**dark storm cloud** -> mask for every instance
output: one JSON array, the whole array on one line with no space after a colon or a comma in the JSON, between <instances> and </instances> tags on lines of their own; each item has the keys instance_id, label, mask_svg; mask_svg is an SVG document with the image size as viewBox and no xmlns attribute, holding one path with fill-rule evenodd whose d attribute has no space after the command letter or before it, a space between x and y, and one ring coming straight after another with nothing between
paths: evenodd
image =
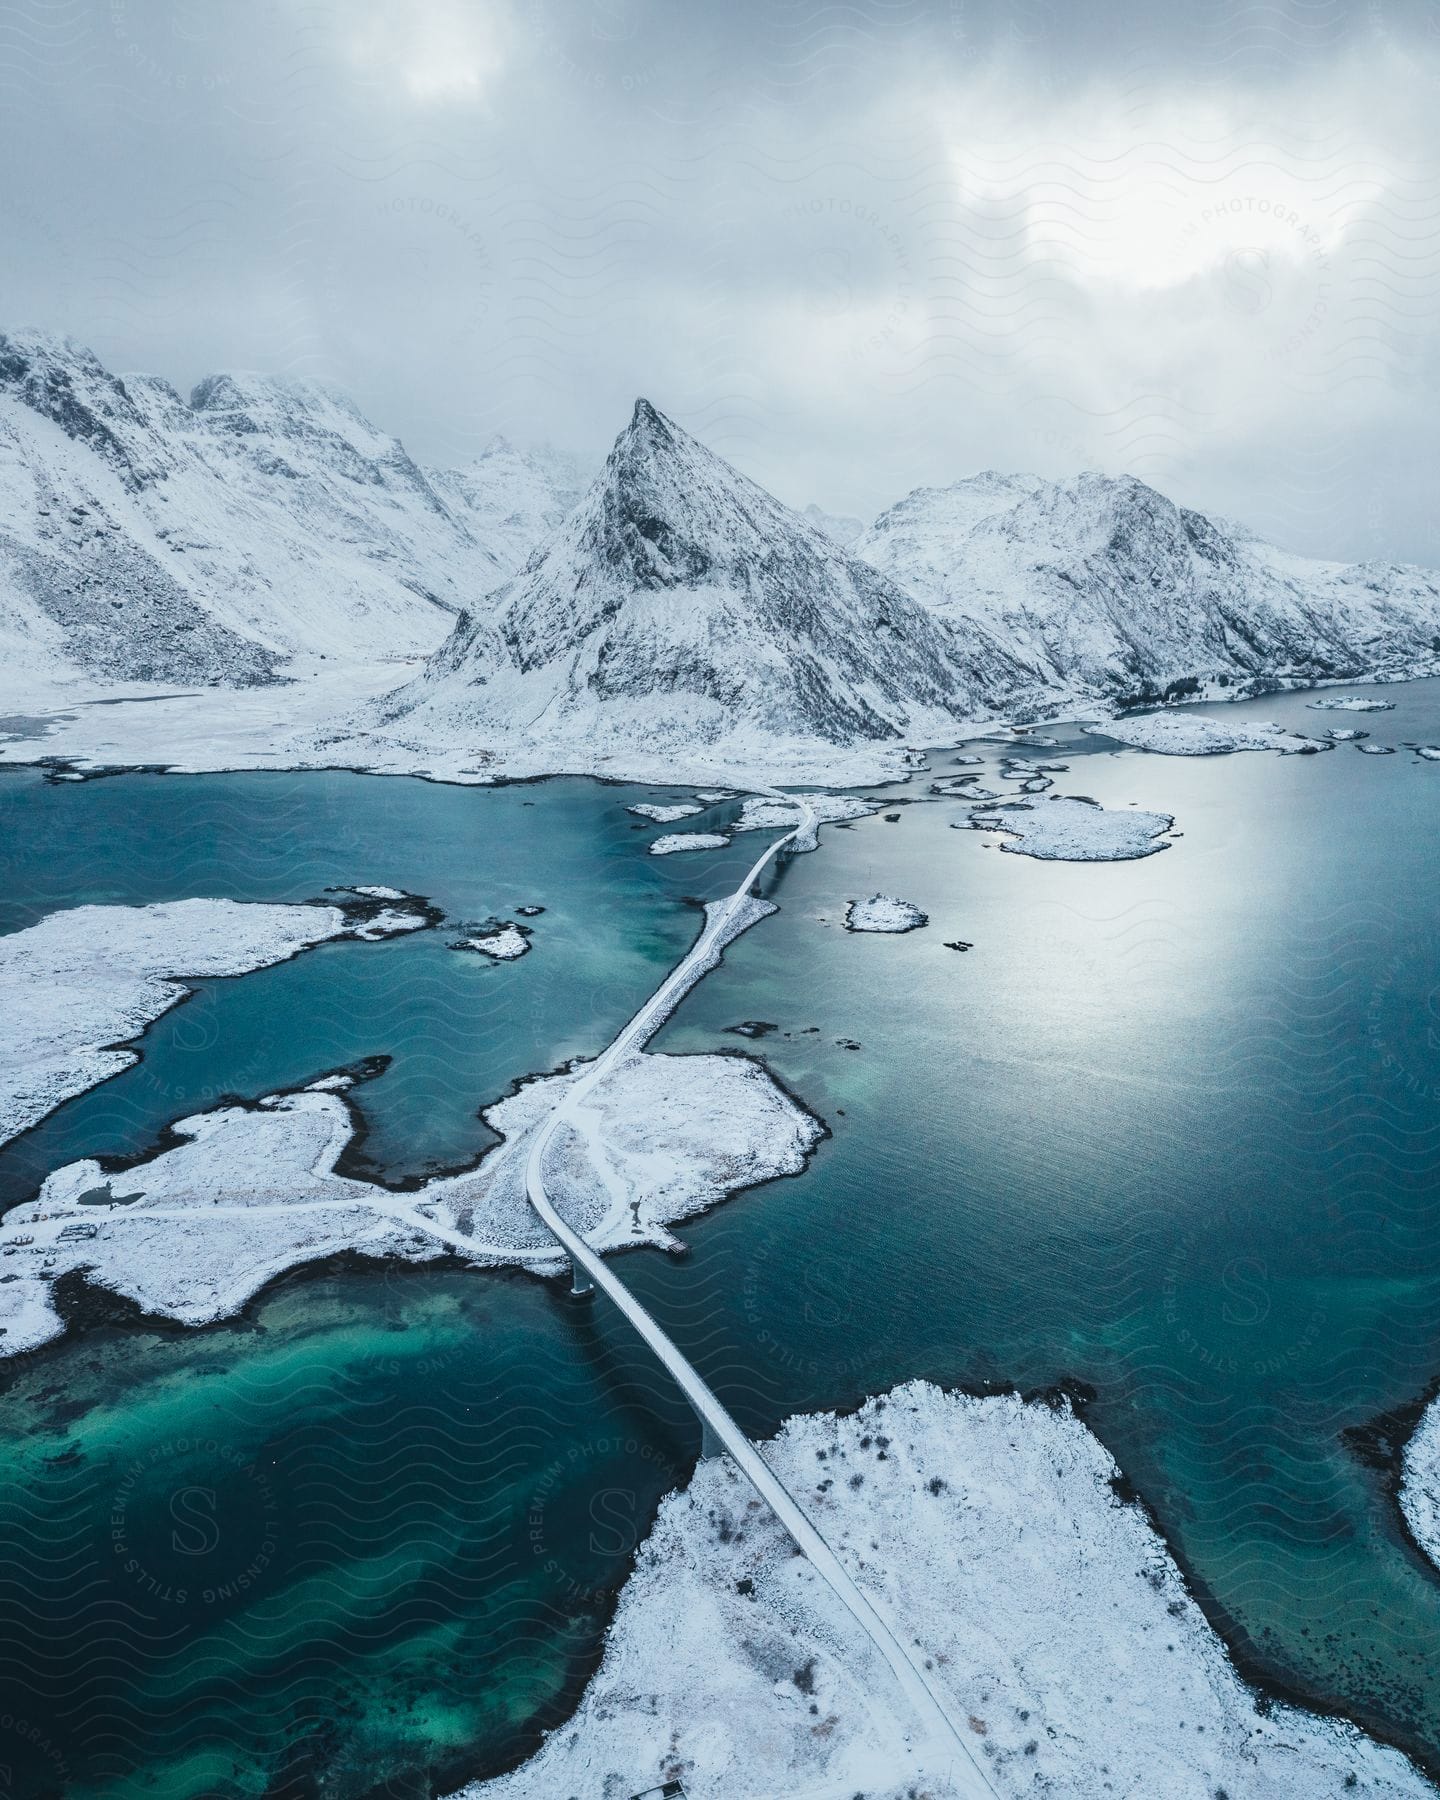
<instances>
[{"instance_id":1,"label":"dark storm cloud","mask_svg":"<svg viewBox=\"0 0 1440 1800\"><path fill-rule=\"evenodd\" d=\"M949 481L978 467L1132 470L1188 501L1239 515L1298 548L1440 561L1432 525L1440 48L1425 13L1383 0L1256 7L977 6L961 0L703 6L615 0L558 6L354 0L20 0L0 18L6 180L0 194L0 317L71 331L118 368L153 367L185 386L213 367L244 366L333 379L427 460L464 461L496 430L600 454L643 391L787 499L869 514L916 483Z\"/></svg>"}]
</instances>

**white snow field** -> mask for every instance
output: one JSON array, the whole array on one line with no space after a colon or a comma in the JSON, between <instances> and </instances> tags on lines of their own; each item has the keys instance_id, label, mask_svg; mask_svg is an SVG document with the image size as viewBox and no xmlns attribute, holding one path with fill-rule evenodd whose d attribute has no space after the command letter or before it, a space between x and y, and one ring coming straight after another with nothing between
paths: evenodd
<instances>
[{"instance_id":1,"label":"white snow field","mask_svg":"<svg viewBox=\"0 0 1440 1800\"><path fill-rule=\"evenodd\" d=\"M1334 710L1352 712L1379 712L1394 709L1394 702L1376 697L1341 696L1337 697L1323 697L1306 704L1316 710Z\"/></svg>"},{"instance_id":2,"label":"white snow field","mask_svg":"<svg viewBox=\"0 0 1440 1800\"><path fill-rule=\"evenodd\" d=\"M911 902L891 896L877 894L865 899L848 902L844 919L844 928L851 932L897 934L911 931L928 924L928 916Z\"/></svg>"},{"instance_id":3,"label":"white snow field","mask_svg":"<svg viewBox=\"0 0 1440 1800\"><path fill-rule=\"evenodd\" d=\"M1378 1745L1351 1725L1268 1703L1241 1680L1144 1513L1116 1497L1117 1465L1066 1403L949 1394L918 1380L867 1402L849 1418L826 1413L791 1418L763 1452L878 1609L928 1652L930 1672L954 1716L967 1721L974 1754L995 1795L1093 1800L1214 1800L1318 1800L1353 1790L1374 1800L1433 1800L1434 1790L1398 1752ZM726 1457L701 1462L688 1489L668 1495L621 1596L601 1664L573 1718L550 1734L534 1758L507 1776L467 1786L456 1800L598 1800L679 1780L690 1800L853 1800L942 1799L954 1791L941 1776L918 1788L902 1762L889 1669Z\"/></svg>"},{"instance_id":4,"label":"white snow field","mask_svg":"<svg viewBox=\"0 0 1440 1800\"><path fill-rule=\"evenodd\" d=\"M268 904L197 898L146 906L87 905L54 913L26 929L0 937L0 988L5 998L5 1031L0 1040L0 1143L18 1134L67 1099L134 1064L138 1053L120 1046L185 997L185 979L239 975L286 959L325 940L346 936L380 938L424 926L425 914L394 903L354 911L333 904Z\"/></svg>"},{"instance_id":5,"label":"white snow field","mask_svg":"<svg viewBox=\"0 0 1440 1800\"><path fill-rule=\"evenodd\" d=\"M35 1204L12 1209L0 1226L0 1249L17 1280L0 1285L0 1354L13 1354L55 1336L63 1328L50 1299L53 1281L73 1269L152 1312L196 1325L230 1314L284 1269L350 1248L370 1256L428 1259L451 1251L485 1267L512 1264L552 1272L564 1258L525 1198L524 1173L529 1137L587 1065L531 1081L484 1111L483 1118L504 1138L471 1170L402 1194L336 1172L336 1164L356 1132L343 1077L332 1076L303 1090L183 1118L171 1130L183 1142L109 1175L91 1158L64 1166L48 1177ZM759 1064L736 1054L696 1056L635 1055L613 1070L586 1101L582 1126L567 1131L553 1154L564 1176L567 1216L598 1250L640 1243L676 1248L669 1225L711 1207L735 1189L800 1169L824 1128L778 1088Z\"/></svg>"},{"instance_id":6,"label":"white snow field","mask_svg":"<svg viewBox=\"0 0 1440 1800\"><path fill-rule=\"evenodd\" d=\"M506 921L496 930L479 935L472 935L461 941L461 947L479 952L497 961L515 961L529 952L530 944L527 935L512 922Z\"/></svg>"},{"instance_id":7,"label":"white snow field","mask_svg":"<svg viewBox=\"0 0 1440 1800\"><path fill-rule=\"evenodd\" d=\"M660 856L686 852L718 849L727 847L731 840L726 834L708 832L666 834L658 837L649 846L649 855Z\"/></svg>"},{"instance_id":8,"label":"white snow field","mask_svg":"<svg viewBox=\"0 0 1440 1800\"><path fill-rule=\"evenodd\" d=\"M1434 1563L1440 1566L1440 1398L1428 1405L1404 1450L1402 1458L1402 1483L1399 1495L1400 1505L1414 1537Z\"/></svg>"},{"instance_id":9,"label":"white snow field","mask_svg":"<svg viewBox=\"0 0 1440 1800\"><path fill-rule=\"evenodd\" d=\"M1004 834L1003 851L1048 860L1085 861L1112 861L1136 859L1171 847L1166 835L1174 826L1173 816L1139 809L1107 809L1093 801L1076 797L1051 796L1024 801L1013 801L991 810L975 810L958 826Z\"/></svg>"},{"instance_id":10,"label":"white snow field","mask_svg":"<svg viewBox=\"0 0 1440 1800\"><path fill-rule=\"evenodd\" d=\"M672 804L636 803L626 807L629 812L655 823L672 823L701 813L705 808L700 804L693 802L680 802Z\"/></svg>"},{"instance_id":11,"label":"white snow field","mask_svg":"<svg viewBox=\"0 0 1440 1800\"><path fill-rule=\"evenodd\" d=\"M1240 718L1218 719L1186 712L1161 712L1109 720L1087 725L1085 730L1144 750L1171 755L1211 755L1242 751L1272 750L1284 754L1313 753L1331 748L1329 740L1312 739L1285 730L1277 724Z\"/></svg>"}]
</instances>

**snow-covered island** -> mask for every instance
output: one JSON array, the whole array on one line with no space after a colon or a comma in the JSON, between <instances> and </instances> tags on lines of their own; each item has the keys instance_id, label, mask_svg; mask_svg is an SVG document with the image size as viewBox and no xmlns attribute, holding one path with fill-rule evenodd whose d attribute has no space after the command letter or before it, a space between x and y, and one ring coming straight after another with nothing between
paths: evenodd
<instances>
[{"instance_id":1,"label":"snow-covered island","mask_svg":"<svg viewBox=\"0 0 1440 1800\"><path fill-rule=\"evenodd\" d=\"M1131 860L1169 848L1174 819L1169 815L1135 808L1107 809L1095 801L1080 797L1052 796L1032 801L1013 801L988 811L974 810L966 821L957 821L957 827L1004 833L1006 840L1001 846L1004 851L1047 860L1090 861Z\"/></svg>"},{"instance_id":2,"label":"snow-covered island","mask_svg":"<svg viewBox=\"0 0 1440 1800\"><path fill-rule=\"evenodd\" d=\"M285 1269L343 1251L418 1261L455 1253L480 1266L512 1265L553 1273L564 1257L526 1198L523 1173L531 1136L585 1064L524 1083L481 1115L503 1139L471 1169L402 1194L340 1172L341 1161L358 1132L344 1074L333 1074L302 1089L177 1120L166 1135L169 1146L118 1168L87 1158L51 1173L35 1202L12 1210L0 1225L0 1252L10 1257L0 1295L0 1356L33 1347L63 1329L52 1299L53 1283L71 1271L132 1300L146 1312L198 1325L230 1314ZM570 1130L557 1161L565 1168L566 1215L599 1251L637 1244L677 1247L669 1226L714 1205L735 1190L800 1168L825 1129L748 1057L720 1055L632 1055L587 1100L584 1131Z\"/></svg>"},{"instance_id":3,"label":"snow-covered island","mask_svg":"<svg viewBox=\"0 0 1440 1800\"><path fill-rule=\"evenodd\" d=\"M696 815L706 809L701 805L690 801L671 804L637 803L626 808L631 813L655 823L671 823Z\"/></svg>"},{"instance_id":4,"label":"snow-covered island","mask_svg":"<svg viewBox=\"0 0 1440 1800\"><path fill-rule=\"evenodd\" d=\"M1346 1724L1266 1700L1240 1678L1144 1512L1118 1497L1119 1469L1067 1403L950 1394L916 1380L842 1418L826 1412L790 1418L765 1455L883 1614L924 1650L936 1685L972 1756L1000 1800L1039 1795L1311 1800L1354 1791L1377 1800L1433 1800L1434 1790L1404 1757ZM667 1497L621 1596L600 1666L574 1716L514 1773L467 1787L455 1800L556 1800L556 1796L630 1795L677 1780L690 1800L813 1794L832 1800L904 1800L918 1791L911 1777L899 1782L903 1706L889 1668L727 1459L702 1461L688 1487ZM936 1761L934 1800L957 1792Z\"/></svg>"},{"instance_id":5,"label":"snow-covered island","mask_svg":"<svg viewBox=\"0 0 1440 1800\"><path fill-rule=\"evenodd\" d=\"M649 846L649 855L662 856L684 852L722 849L729 845L730 839L726 834L710 832L667 833L655 839Z\"/></svg>"},{"instance_id":6,"label":"snow-covered island","mask_svg":"<svg viewBox=\"0 0 1440 1800\"><path fill-rule=\"evenodd\" d=\"M895 934L909 932L928 924L928 915L910 902L899 898L877 894L865 899L848 902L844 918L844 928L850 932Z\"/></svg>"},{"instance_id":7,"label":"snow-covered island","mask_svg":"<svg viewBox=\"0 0 1440 1800\"><path fill-rule=\"evenodd\" d=\"M52 913L29 928L0 937L0 989L4 993L6 1028L0 1040L0 1143L20 1133L70 1097L130 1067L138 1052L120 1047L188 994L184 980L238 975L282 961L329 939L351 936L372 941L422 928L437 918L424 902L390 887L345 889L335 903L270 904L199 898L141 906L88 905Z\"/></svg>"},{"instance_id":8,"label":"snow-covered island","mask_svg":"<svg viewBox=\"0 0 1440 1800\"><path fill-rule=\"evenodd\" d=\"M1086 731L1136 748L1168 755L1201 756L1243 751L1273 750L1283 754L1308 754L1332 748L1329 740L1313 739L1287 731L1278 724L1238 717L1221 719L1185 712L1162 712L1124 717L1086 725Z\"/></svg>"},{"instance_id":9,"label":"snow-covered island","mask_svg":"<svg viewBox=\"0 0 1440 1800\"><path fill-rule=\"evenodd\" d=\"M529 932L511 921L501 921L481 929L479 933L468 936L456 942L451 948L478 952L494 961L514 961L525 955L530 949Z\"/></svg>"},{"instance_id":10,"label":"snow-covered island","mask_svg":"<svg viewBox=\"0 0 1440 1800\"><path fill-rule=\"evenodd\" d=\"M1331 697L1327 696L1308 702L1309 707L1316 710L1330 710L1365 713L1394 710L1394 702L1376 697L1360 696L1345 696Z\"/></svg>"}]
</instances>

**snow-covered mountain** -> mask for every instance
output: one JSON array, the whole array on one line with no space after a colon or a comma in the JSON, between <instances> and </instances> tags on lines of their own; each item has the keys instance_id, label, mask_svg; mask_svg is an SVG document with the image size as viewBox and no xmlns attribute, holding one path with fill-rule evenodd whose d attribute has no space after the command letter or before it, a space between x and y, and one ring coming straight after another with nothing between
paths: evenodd
<instances>
[{"instance_id":1,"label":"snow-covered mountain","mask_svg":"<svg viewBox=\"0 0 1440 1800\"><path fill-rule=\"evenodd\" d=\"M586 758L705 754L706 747L727 746L726 755L805 741L831 745L937 741L960 720L984 715L1021 683L1016 663L983 629L957 629L928 612L892 581L851 555L640 399L591 489L522 572L461 621L421 675L383 702L375 722L411 742L570 746Z\"/></svg>"},{"instance_id":2,"label":"snow-covered mountain","mask_svg":"<svg viewBox=\"0 0 1440 1800\"><path fill-rule=\"evenodd\" d=\"M550 448L520 450L502 436L496 436L476 461L459 469L426 471L433 485L464 508L471 530L498 561L505 575L514 574L580 500L592 474L577 459Z\"/></svg>"},{"instance_id":3,"label":"snow-covered mountain","mask_svg":"<svg viewBox=\"0 0 1440 1800\"><path fill-rule=\"evenodd\" d=\"M1135 478L1087 473L1062 482L988 472L946 488L920 488L883 514L856 544L856 551L950 621L992 632L1046 686L1119 698L1150 696L1285 675L1302 680L1427 673L1440 666L1440 574L1394 564L1342 565L1279 551L1242 527L1183 508Z\"/></svg>"},{"instance_id":4,"label":"snow-covered mountain","mask_svg":"<svg viewBox=\"0 0 1440 1800\"><path fill-rule=\"evenodd\" d=\"M122 679L253 683L327 659L367 661L423 655L441 643L457 613L503 579L528 550L509 475L495 457L455 480L419 468L398 440L374 428L346 397L320 384L228 373L202 379L188 402L164 380L146 375L115 376L81 345L40 332L0 335L0 646L14 666ZM535 462L531 481L535 535L563 510L559 476Z\"/></svg>"},{"instance_id":5,"label":"snow-covered mountain","mask_svg":"<svg viewBox=\"0 0 1440 1800\"><path fill-rule=\"evenodd\" d=\"M812 502L805 507L803 515L807 523L844 548L852 548L865 529L864 520L852 516L829 513Z\"/></svg>"}]
</instances>

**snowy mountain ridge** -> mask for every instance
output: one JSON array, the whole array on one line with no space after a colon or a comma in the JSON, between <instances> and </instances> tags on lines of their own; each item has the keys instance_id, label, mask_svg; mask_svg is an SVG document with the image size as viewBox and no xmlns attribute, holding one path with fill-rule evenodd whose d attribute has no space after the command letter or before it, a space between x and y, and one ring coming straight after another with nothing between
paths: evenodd
<instances>
[{"instance_id":1,"label":"snowy mountain ridge","mask_svg":"<svg viewBox=\"0 0 1440 1800\"><path fill-rule=\"evenodd\" d=\"M422 753L440 764L522 769L637 766L675 755L760 770L772 758L815 779L822 766L892 767L906 745L943 741L982 719L1328 680L1408 677L1440 669L1440 575L1391 563L1339 564L1291 555L1239 525L1180 506L1135 477L1086 473L1062 481L992 470L905 496L848 545L855 522L812 506L793 512L642 399L592 484L574 459L495 440L465 469L425 468L334 387L268 375L224 372L201 380L188 400L159 376L113 374L85 347L41 331L0 333L0 658L16 682L104 692L125 683L252 688L304 680L284 704L245 705L272 720L272 761L290 734L334 748L357 730L387 764ZM380 703L360 702L396 680L384 666L428 659L421 673Z\"/></svg>"},{"instance_id":2,"label":"snowy mountain ridge","mask_svg":"<svg viewBox=\"0 0 1440 1800\"><path fill-rule=\"evenodd\" d=\"M1440 667L1440 575L1384 562L1348 565L1306 558L1272 547L1246 528L1181 507L1135 477L1086 473L1060 481L987 472L947 488L920 488L883 514L856 544L856 551L908 588L942 617L996 634L1046 687L1121 701L1283 678L1299 681L1424 674Z\"/></svg>"},{"instance_id":3,"label":"snowy mountain ridge","mask_svg":"<svg viewBox=\"0 0 1440 1800\"><path fill-rule=\"evenodd\" d=\"M344 394L323 384L248 373L208 375L186 400L166 381L150 375L115 376L85 347L45 332L0 334L0 645L15 665L51 672L58 666L105 679L246 685L304 671L318 660L406 659L425 654L441 641L459 611L506 576L565 504L540 462L529 463L530 511L504 534L492 530L498 503L481 477L462 482L420 467L397 439L375 428Z\"/></svg>"},{"instance_id":4,"label":"snowy mountain ridge","mask_svg":"<svg viewBox=\"0 0 1440 1800\"><path fill-rule=\"evenodd\" d=\"M774 498L641 399L586 496L518 575L463 618L420 675L385 702L372 722L413 742L505 744L508 753L595 758L633 754L731 757L767 745L780 762L797 742L843 745L933 741L1023 688L1023 671L989 633L937 619L894 583Z\"/></svg>"}]
</instances>

